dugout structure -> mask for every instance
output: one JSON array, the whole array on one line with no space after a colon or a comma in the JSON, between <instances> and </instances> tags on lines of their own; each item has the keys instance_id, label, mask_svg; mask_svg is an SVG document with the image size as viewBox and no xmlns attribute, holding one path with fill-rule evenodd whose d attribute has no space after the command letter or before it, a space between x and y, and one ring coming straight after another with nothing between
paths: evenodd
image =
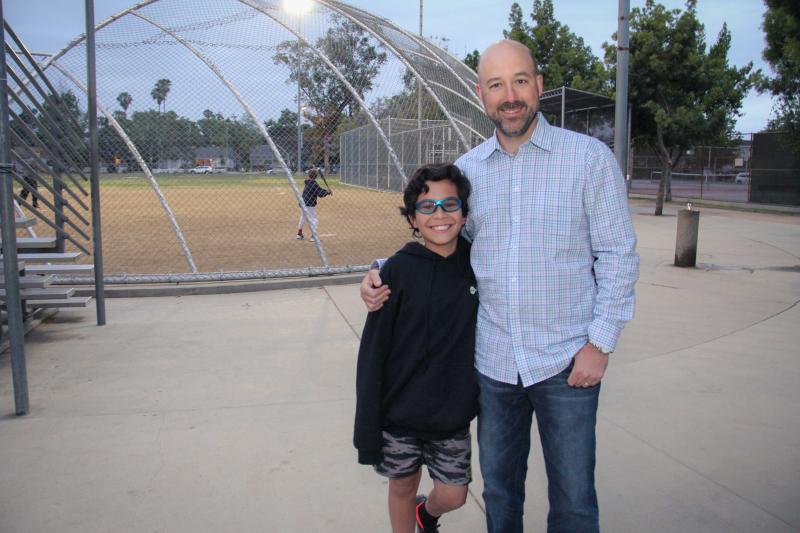
<instances>
[{"instance_id":1,"label":"dugout structure","mask_svg":"<svg viewBox=\"0 0 800 533\"><path fill-rule=\"evenodd\" d=\"M493 130L473 89L478 76L449 52L379 16L335 0L311 0L303 11L291 0L144 0L97 24L95 31L98 80L96 102L88 102L82 77L86 69L86 39L82 34L39 64L62 92L73 95L80 114L95 105L100 119L101 188L105 189L104 232L107 279L115 283L165 281L242 279L343 272L362 268L377 255L387 255L407 238L390 224L378 224L364 210L351 207L370 204L378 213L393 209L395 200L372 197L363 189L340 184L337 173L342 163L340 135L365 124L373 127L376 157L386 160L397 189L415 165L405 164L398 154L411 150L409 136L397 133L407 125L387 119L404 118L413 128L447 136L441 155L466 151ZM320 202L320 228L305 228L317 238L297 244L293 239L300 213L306 209L302 200L303 177L309 167L322 168L335 195Z\"/></svg>"}]
</instances>

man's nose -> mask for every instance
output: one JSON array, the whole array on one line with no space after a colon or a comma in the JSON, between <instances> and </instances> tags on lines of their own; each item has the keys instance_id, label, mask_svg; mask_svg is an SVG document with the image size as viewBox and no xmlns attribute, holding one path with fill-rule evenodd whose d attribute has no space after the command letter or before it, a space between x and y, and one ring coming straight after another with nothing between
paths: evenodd
<instances>
[{"instance_id":1,"label":"man's nose","mask_svg":"<svg viewBox=\"0 0 800 533\"><path fill-rule=\"evenodd\" d=\"M505 87L505 92L504 97L506 102L512 102L517 100L516 95L514 84L506 84Z\"/></svg>"}]
</instances>

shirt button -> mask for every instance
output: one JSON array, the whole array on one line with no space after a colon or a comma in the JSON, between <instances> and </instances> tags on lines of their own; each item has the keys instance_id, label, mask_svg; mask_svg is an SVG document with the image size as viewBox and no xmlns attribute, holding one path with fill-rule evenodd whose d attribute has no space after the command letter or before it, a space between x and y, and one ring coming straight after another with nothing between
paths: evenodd
<instances>
[{"instance_id":1,"label":"shirt button","mask_svg":"<svg viewBox=\"0 0 800 533\"><path fill-rule=\"evenodd\" d=\"M512 282L516 282L517 280L517 278L516 277L512 277L511 280Z\"/></svg>"}]
</instances>

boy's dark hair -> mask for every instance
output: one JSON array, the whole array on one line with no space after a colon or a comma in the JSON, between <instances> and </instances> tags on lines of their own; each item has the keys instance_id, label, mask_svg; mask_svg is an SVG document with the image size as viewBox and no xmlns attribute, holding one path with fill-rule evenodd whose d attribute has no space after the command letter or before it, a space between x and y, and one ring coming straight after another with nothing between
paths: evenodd
<instances>
[{"instance_id":1,"label":"boy's dark hair","mask_svg":"<svg viewBox=\"0 0 800 533\"><path fill-rule=\"evenodd\" d=\"M403 194L404 206L400 208L400 213L405 217L413 231L412 236L420 237L419 231L412 225L412 219L415 215L417 199L420 195L429 192L427 182L449 180L455 185L458 196L462 203L461 211L465 218L469 212L468 198L471 192L471 185L469 181L455 165L449 164L429 164L417 169L408 183Z\"/></svg>"}]
</instances>

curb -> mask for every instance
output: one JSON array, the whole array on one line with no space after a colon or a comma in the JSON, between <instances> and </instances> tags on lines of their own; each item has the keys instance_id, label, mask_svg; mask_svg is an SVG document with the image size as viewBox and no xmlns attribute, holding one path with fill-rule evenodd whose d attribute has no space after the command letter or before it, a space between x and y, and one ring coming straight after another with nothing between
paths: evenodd
<instances>
[{"instance_id":1,"label":"curb","mask_svg":"<svg viewBox=\"0 0 800 533\"><path fill-rule=\"evenodd\" d=\"M354 274L268 280L217 282L205 282L135 285L114 285L106 286L104 292L105 297L112 298L156 297L223 294L304 288L312 288L331 285L359 284L365 273ZM94 287L75 287L75 296L87 296L96 297Z\"/></svg>"}]
</instances>

